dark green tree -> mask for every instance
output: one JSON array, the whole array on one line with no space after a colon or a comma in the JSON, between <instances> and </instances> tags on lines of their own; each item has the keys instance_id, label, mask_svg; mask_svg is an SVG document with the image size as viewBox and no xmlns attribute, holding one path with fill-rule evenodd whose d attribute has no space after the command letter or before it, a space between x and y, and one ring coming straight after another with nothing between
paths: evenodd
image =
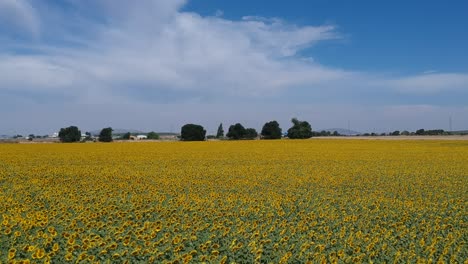
<instances>
[{"instance_id":1,"label":"dark green tree","mask_svg":"<svg viewBox=\"0 0 468 264\"><path fill-rule=\"evenodd\" d=\"M151 131L153 132L149 132L147 135L147 139L156 140L158 140L160 138L159 135L160 134L156 134L158 133Z\"/></svg>"},{"instance_id":2,"label":"dark green tree","mask_svg":"<svg viewBox=\"0 0 468 264\"><path fill-rule=\"evenodd\" d=\"M296 118L294 118L290 121L294 124L293 125L292 127L288 129L288 137L291 139L306 139L312 137L312 129L310 124L306 121L300 121Z\"/></svg>"},{"instance_id":3,"label":"dark green tree","mask_svg":"<svg viewBox=\"0 0 468 264\"><path fill-rule=\"evenodd\" d=\"M278 122L276 121L271 121L266 123L265 123L261 131L262 138L265 139L281 139L282 135L282 130L280 127Z\"/></svg>"},{"instance_id":4,"label":"dark green tree","mask_svg":"<svg viewBox=\"0 0 468 264\"><path fill-rule=\"evenodd\" d=\"M418 135L424 135L426 133L424 129L420 129L416 131L415 134Z\"/></svg>"},{"instance_id":5,"label":"dark green tree","mask_svg":"<svg viewBox=\"0 0 468 264\"><path fill-rule=\"evenodd\" d=\"M246 129L239 123L234 124L236 125L231 125L229 128L228 133L225 135L230 139L238 140L244 138L245 138L246 133Z\"/></svg>"},{"instance_id":6,"label":"dark green tree","mask_svg":"<svg viewBox=\"0 0 468 264\"><path fill-rule=\"evenodd\" d=\"M393 132L390 134L393 136L399 136L400 135L400 131L397 130Z\"/></svg>"},{"instance_id":7,"label":"dark green tree","mask_svg":"<svg viewBox=\"0 0 468 264\"><path fill-rule=\"evenodd\" d=\"M205 141L206 131L201 125L193 124L185 124L181 129L181 140L186 141Z\"/></svg>"},{"instance_id":8,"label":"dark green tree","mask_svg":"<svg viewBox=\"0 0 468 264\"><path fill-rule=\"evenodd\" d=\"M122 135L122 139L127 140L129 140L131 136L131 134L132 133L128 132Z\"/></svg>"},{"instance_id":9,"label":"dark green tree","mask_svg":"<svg viewBox=\"0 0 468 264\"><path fill-rule=\"evenodd\" d=\"M99 136L99 141L102 142L111 142L113 141L112 134L113 129L110 127L106 128L103 128L100 133Z\"/></svg>"},{"instance_id":10,"label":"dark green tree","mask_svg":"<svg viewBox=\"0 0 468 264\"><path fill-rule=\"evenodd\" d=\"M258 132L253 128L248 128L245 130L245 134L244 138L247 139L254 139L258 137Z\"/></svg>"},{"instance_id":11,"label":"dark green tree","mask_svg":"<svg viewBox=\"0 0 468 264\"><path fill-rule=\"evenodd\" d=\"M92 141L93 140L92 135L90 132L85 132L85 136L84 141Z\"/></svg>"},{"instance_id":12,"label":"dark green tree","mask_svg":"<svg viewBox=\"0 0 468 264\"><path fill-rule=\"evenodd\" d=\"M224 136L224 131L222 123L220 123L220 124L217 131L216 138L223 138Z\"/></svg>"},{"instance_id":13,"label":"dark green tree","mask_svg":"<svg viewBox=\"0 0 468 264\"><path fill-rule=\"evenodd\" d=\"M69 127L60 129L58 137L59 137L60 141L65 143L78 142L81 140L81 131L75 126L71 126Z\"/></svg>"},{"instance_id":14,"label":"dark green tree","mask_svg":"<svg viewBox=\"0 0 468 264\"><path fill-rule=\"evenodd\" d=\"M332 135L333 136L340 136L340 133L339 135L338 131L335 130Z\"/></svg>"}]
</instances>

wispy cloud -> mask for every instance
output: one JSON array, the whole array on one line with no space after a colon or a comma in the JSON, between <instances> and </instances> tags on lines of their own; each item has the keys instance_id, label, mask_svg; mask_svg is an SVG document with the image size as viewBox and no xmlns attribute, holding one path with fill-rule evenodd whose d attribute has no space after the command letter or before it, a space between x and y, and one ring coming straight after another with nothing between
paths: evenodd
<instances>
[{"instance_id":1,"label":"wispy cloud","mask_svg":"<svg viewBox=\"0 0 468 264\"><path fill-rule=\"evenodd\" d=\"M391 80L387 83L396 89L401 92L406 93L412 93L427 94L444 92L459 91L468 91L468 74L454 73L441 73L431 72L422 75L410 76Z\"/></svg>"}]
</instances>

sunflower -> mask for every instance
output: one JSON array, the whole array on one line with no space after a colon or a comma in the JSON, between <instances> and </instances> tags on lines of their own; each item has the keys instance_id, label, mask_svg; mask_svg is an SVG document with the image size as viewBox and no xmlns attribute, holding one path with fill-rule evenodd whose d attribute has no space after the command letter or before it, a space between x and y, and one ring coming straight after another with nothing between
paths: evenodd
<instances>
[{"instance_id":1,"label":"sunflower","mask_svg":"<svg viewBox=\"0 0 468 264\"><path fill-rule=\"evenodd\" d=\"M57 252L59 249L59 244L58 243L54 243L53 247L52 248L53 252Z\"/></svg>"},{"instance_id":2,"label":"sunflower","mask_svg":"<svg viewBox=\"0 0 468 264\"><path fill-rule=\"evenodd\" d=\"M16 254L16 250L17 249L13 248L9 250L8 253L8 259L10 260L14 258Z\"/></svg>"}]
</instances>

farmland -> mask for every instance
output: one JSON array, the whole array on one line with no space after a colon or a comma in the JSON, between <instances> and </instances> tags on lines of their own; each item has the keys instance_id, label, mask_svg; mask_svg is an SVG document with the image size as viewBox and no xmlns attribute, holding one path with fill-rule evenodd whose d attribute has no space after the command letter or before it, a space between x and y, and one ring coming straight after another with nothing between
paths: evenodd
<instances>
[{"instance_id":1,"label":"farmland","mask_svg":"<svg viewBox=\"0 0 468 264\"><path fill-rule=\"evenodd\" d=\"M352 263L451 262L466 263L468 232L468 141L328 140L282 140L274 141L169 142L90 144L0 144L0 263L28 260L33 263L79 261L107 263L163 262L182 263L251 263L255 262L290 263Z\"/></svg>"}]
</instances>

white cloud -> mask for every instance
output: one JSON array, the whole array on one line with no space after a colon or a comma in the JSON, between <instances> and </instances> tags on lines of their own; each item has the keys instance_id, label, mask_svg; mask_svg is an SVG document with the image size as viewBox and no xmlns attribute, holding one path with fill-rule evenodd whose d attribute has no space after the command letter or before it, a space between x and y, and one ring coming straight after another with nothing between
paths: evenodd
<instances>
[{"instance_id":1,"label":"white cloud","mask_svg":"<svg viewBox=\"0 0 468 264\"><path fill-rule=\"evenodd\" d=\"M468 74L446 73L432 73L395 79L388 81L388 85L393 87L401 92L407 93L411 93L426 94L443 92L450 91L468 91Z\"/></svg>"},{"instance_id":2,"label":"white cloud","mask_svg":"<svg viewBox=\"0 0 468 264\"><path fill-rule=\"evenodd\" d=\"M93 4L86 1L68 0L84 13L78 18L70 18L71 23L87 19L86 25L92 25L92 19L88 18L91 6L100 15L106 15L108 23L94 22L95 28L87 30L94 35L83 34L81 41L76 39L80 36L73 36L74 42L84 44L85 48L56 47L54 50L47 46L42 56L11 56L0 64L5 71L0 81L11 86L27 89L45 89L49 80L51 89L61 85L65 86L68 90L81 89L83 79L95 89L112 91L114 87L126 86L138 91L138 87L150 87L155 90L164 89L210 94L253 95L278 92L292 86L315 84L345 78L349 73L293 58L298 51L321 41L338 37L333 26L299 27L278 19L271 20L256 18L247 18L236 22L216 17L202 17L196 14L177 11L185 1L156 1L144 0L137 5L124 1L98 1ZM23 72L30 77L26 82L14 74L16 65L21 65ZM37 87L27 82L38 80Z\"/></svg>"},{"instance_id":3,"label":"white cloud","mask_svg":"<svg viewBox=\"0 0 468 264\"><path fill-rule=\"evenodd\" d=\"M72 86L77 76L71 69L56 62L39 56L35 57L25 56L0 56L0 72L1 88L29 91L27 90L42 91L40 90L49 92L54 90L58 91L62 91L64 88Z\"/></svg>"},{"instance_id":4,"label":"white cloud","mask_svg":"<svg viewBox=\"0 0 468 264\"><path fill-rule=\"evenodd\" d=\"M3 27L5 30L14 31L17 33L26 33L30 34L34 37L38 36L40 32L40 23L38 18L36 12L30 3L26 0L0 0L0 29Z\"/></svg>"}]
</instances>

